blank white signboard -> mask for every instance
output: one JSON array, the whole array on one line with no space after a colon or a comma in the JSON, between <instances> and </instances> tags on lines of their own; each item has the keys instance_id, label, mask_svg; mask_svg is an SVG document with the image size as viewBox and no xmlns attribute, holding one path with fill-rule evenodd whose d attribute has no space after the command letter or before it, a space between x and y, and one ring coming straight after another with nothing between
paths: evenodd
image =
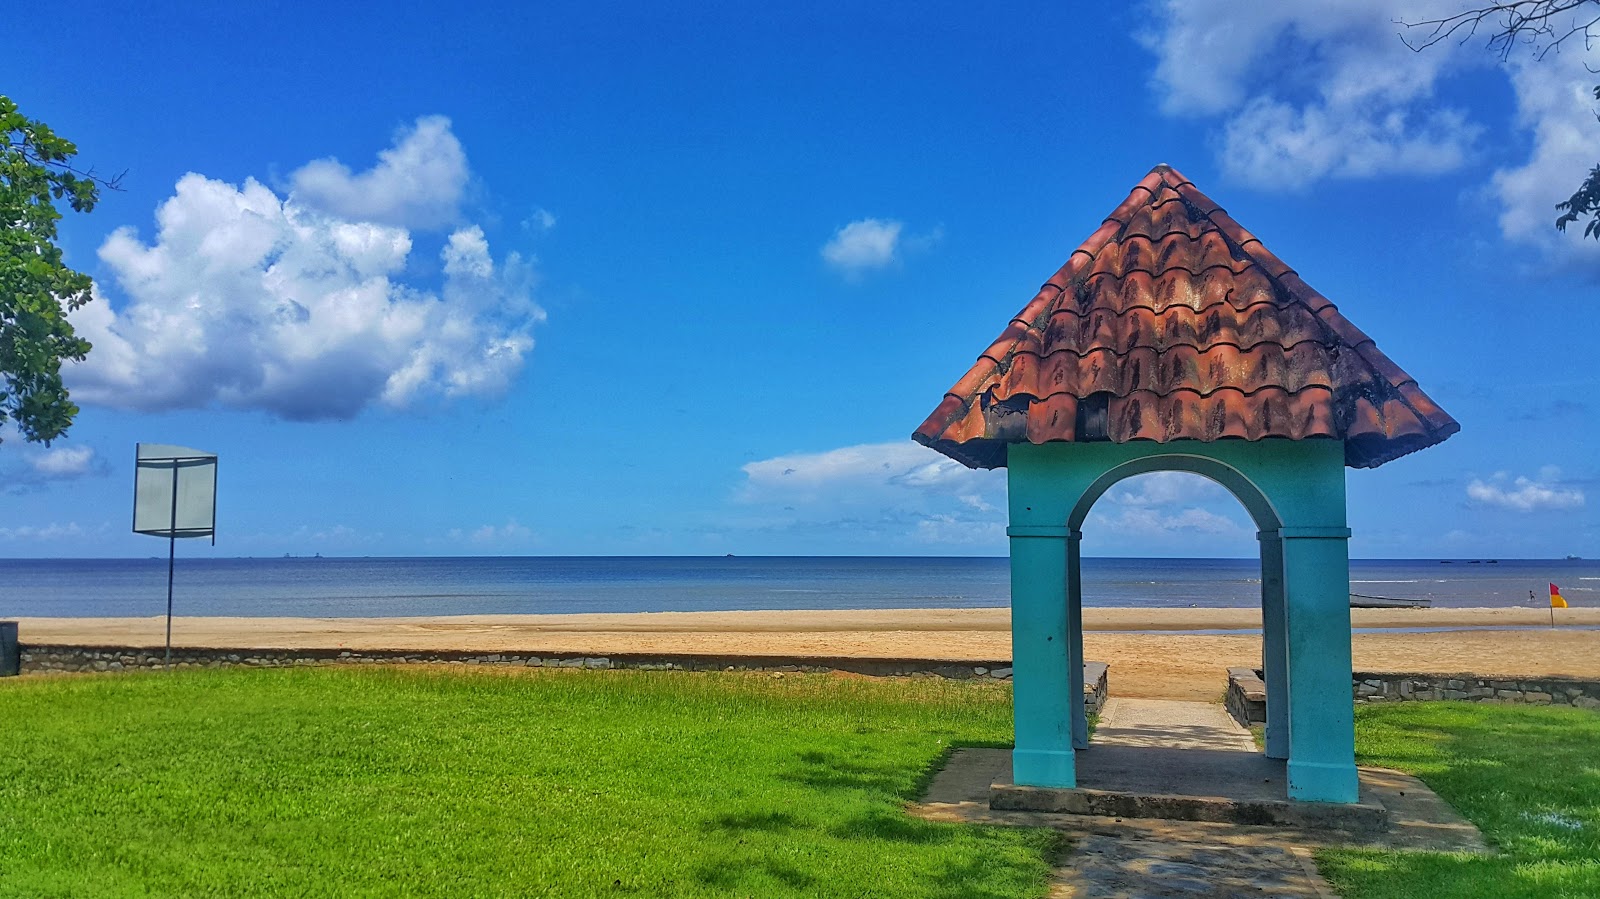
<instances>
[{"instance_id":1,"label":"blank white signboard","mask_svg":"<svg viewBox=\"0 0 1600 899\"><path fill-rule=\"evenodd\" d=\"M164 537L205 537L214 536L217 458L215 454L180 446L141 443L137 445L133 532Z\"/></svg>"}]
</instances>

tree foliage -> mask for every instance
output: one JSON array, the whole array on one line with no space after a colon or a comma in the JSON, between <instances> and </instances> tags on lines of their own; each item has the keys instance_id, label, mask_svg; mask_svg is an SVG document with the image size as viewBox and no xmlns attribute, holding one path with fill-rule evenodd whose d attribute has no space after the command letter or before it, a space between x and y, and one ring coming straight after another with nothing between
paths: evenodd
<instances>
[{"instance_id":1,"label":"tree foliage","mask_svg":"<svg viewBox=\"0 0 1600 899\"><path fill-rule=\"evenodd\" d=\"M1519 48L1528 48L1537 60L1561 51L1562 46L1573 40L1582 42L1587 49L1600 39L1600 0L1515 0L1473 7L1449 16L1415 22L1400 22L1409 32L1401 38L1413 50L1420 51L1446 40L1454 39L1466 43L1487 29L1487 46L1504 61ZM1556 228L1564 232L1568 225L1588 216L1583 234L1600 240L1600 164L1597 164L1570 198L1555 207L1563 213L1554 221ZM1600 85L1593 90L1596 98L1600 102Z\"/></svg>"},{"instance_id":2,"label":"tree foliage","mask_svg":"<svg viewBox=\"0 0 1600 899\"><path fill-rule=\"evenodd\" d=\"M76 335L66 315L91 299L91 277L67 267L56 244L59 201L78 212L90 212L98 201L100 186L116 189L116 179L106 180L71 166L78 149L43 123L26 118L11 99L0 95L0 424L12 419L25 440L46 443L64 434L78 411L61 379L62 360L82 361L92 346Z\"/></svg>"},{"instance_id":3,"label":"tree foliage","mask_svg":"<svg viewBox=\"0 0 1600 899\"><path fill-rule=\"evenodd\" d=\"M1565 231L1567 225L1585 216L1591 216L1584 229L1585 236L1600 239L1600 165L1596 165L1589 173L1586 179L1572 197L1556 206L1564 212L1556 222L1557 229ZM1595 86L1594 93L1596 100L1600 102L1600 86ZM1599 113L1596 120L1600 120Z\"/></svg>"}]
</instances>

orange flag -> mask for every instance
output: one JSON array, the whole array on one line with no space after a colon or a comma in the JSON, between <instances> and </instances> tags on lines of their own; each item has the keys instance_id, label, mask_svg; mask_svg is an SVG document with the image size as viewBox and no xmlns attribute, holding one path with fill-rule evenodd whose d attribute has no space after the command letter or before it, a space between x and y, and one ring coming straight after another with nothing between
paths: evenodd
<instances>
[{"instance_id":1,"label":"orange flag","mask_svg":"<svg viewBox=\"0 0 1600 899\"><path fill-rule=\"evenodd\" d=\"M1552 608L1567 608L1568 604L1564 598L1560 593L1558 586L1550 582L1549 586L1550 590L1550 600Z\"/></svg>"}]
</instances>

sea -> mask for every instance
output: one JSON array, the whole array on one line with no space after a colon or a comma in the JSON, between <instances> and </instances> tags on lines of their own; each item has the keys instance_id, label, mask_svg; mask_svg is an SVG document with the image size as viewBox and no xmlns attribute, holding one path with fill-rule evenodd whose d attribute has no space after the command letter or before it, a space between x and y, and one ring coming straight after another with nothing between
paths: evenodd
<instances>
[{"instance_id":1,"label":"sea","mask_svg":"<svg viewBox=\"0 0 1600 899\"><path fill-rule=\"evenodd\" d=\"M270 558L178 559L174 580L174 613L187 616L391 617L490 614L1003 607L1009 602L1009 567L1005 557L612 557ZM1384 598L1429 599L1435 607L1547 607L1549 583L1553 582L1573 607L1600 604L1600 560L1351 560L1351 592ZM167 559L0 559L0 617L140 617L166 613ZM1177 608L1250 607L1259 604L1260 569L1255 559L1175 559L1085 558L1082 576L1085 606Z\"/></svg>"}]
</instances>

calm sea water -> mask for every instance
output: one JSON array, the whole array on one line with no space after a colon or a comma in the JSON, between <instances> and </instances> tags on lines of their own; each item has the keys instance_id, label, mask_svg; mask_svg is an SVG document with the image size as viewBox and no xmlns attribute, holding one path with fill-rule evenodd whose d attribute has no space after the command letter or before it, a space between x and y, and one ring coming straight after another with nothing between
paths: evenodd
<instances>
[{"instance_id":1,"label":"calm sea water","mask_svg":"<svg viewBox=\"0 0 1600 899\"><path fill-rule=\"evenodd\" d=\"M742 557L493 557L473 558L179 559L174 610L181 615L361 617L518 613L997 607L1009 603L1008 562L1001 558ZM1357 560L1350 563L1351 591L1378 596L1431 599L1436 606L1508 606L1545 604L1552 580L1573 606L1600 604L1600 561ZM0 618L27 616L145 616L165 613L166 559L0 560ZM1258 604L1259 568L1256 560L1147 559L1085 558L1084 601L1090 606L1209 607L1252 606Z\"/></svg>"}]
</instances>

